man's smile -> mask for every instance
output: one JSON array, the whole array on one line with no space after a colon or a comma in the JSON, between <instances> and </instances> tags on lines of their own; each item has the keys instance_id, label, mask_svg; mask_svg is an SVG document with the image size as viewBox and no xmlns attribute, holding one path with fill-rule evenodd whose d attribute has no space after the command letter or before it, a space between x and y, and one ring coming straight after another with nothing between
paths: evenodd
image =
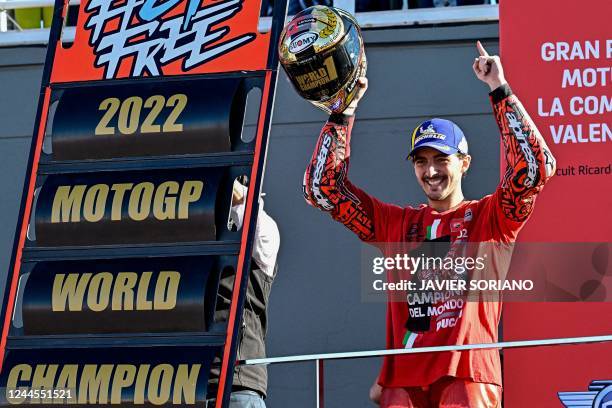
<instances>
[{"instance_id":1,"label":"man's smile","mask_svg":"<svg viewBox=\"0 0 612 408\"><path fill-rule=\"evenodd\" d=\"M442 188L445 182L447 181L447 177L445 176L437 175L439 176L429 177L423 178L423 180L424 184L428 186L432 189L435 189Z\"/></svg>"}]
</instances>

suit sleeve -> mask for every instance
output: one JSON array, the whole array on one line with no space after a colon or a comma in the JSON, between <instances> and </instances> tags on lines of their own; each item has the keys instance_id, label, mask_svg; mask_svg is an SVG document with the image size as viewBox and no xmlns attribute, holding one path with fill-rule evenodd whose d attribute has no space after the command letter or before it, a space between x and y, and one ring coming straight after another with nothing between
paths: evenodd
<instances>
[{"instance_id":1,"label":"suit sleeve","mask_svg":"<svg viewBox=\"0 0 612 408\"><path fill-rule=\"evenodd\" d=\"M384 221L388 205L382 203L351 183L348 179L348 173L350 153L350 137L354 118L341 115L332 115L321 131L315 150L305 172L303 186L304 195L307 202L311 205L329 213L334 220L340 222L357 235L362 241L369 242L377 241L382 242L386 240L384 231L376 231L376 225Z\"/></svg>"},{"instance_id":2,"label":"suit sleeve","mask_svg":"<svg viewBox=\"0 0 612 408\"><path fill-rule=\"evenodd\" d=\"M502 238L509 240L514 240L520 229L532 213L536 197L548 180L554 175L556 166L554 157L548 148L541 134L521 103L507 84L494 90L490 95L496 120L499 126L503 145L506 168L502 179L496 191L492 196L496 221Z\"/></svg>"}]
</instances>

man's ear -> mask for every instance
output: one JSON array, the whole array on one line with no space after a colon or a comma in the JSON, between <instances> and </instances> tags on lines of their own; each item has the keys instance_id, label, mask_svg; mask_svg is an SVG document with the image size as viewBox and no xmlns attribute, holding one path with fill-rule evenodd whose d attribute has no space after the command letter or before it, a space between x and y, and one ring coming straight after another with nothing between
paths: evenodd
<instances>
[{"instance_id":1,"label":"man's ear","mask_svg":"<svg viewBox=\"0 0 612 408\"><path fill-rule=\"evenodd\" d=\"M471 162L471 157L470 155L466 155L462 157L462 166L461 171L463 176L465 177L468 170L470 166Z\"/></svg>"}]
</instances>

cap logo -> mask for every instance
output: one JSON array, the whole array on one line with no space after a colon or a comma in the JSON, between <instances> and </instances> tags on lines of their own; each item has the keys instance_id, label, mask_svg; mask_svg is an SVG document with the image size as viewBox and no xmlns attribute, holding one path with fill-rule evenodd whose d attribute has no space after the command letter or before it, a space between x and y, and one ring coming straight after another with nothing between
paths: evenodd
<instances>
[{"instance_id":1,"label":"cap logo","mask_svg":"<svg viewBox=\"0 0 612 408\"><path fill-rule=\"evenodd\" d=\"M418 144L421 140L426 139L434 138L435 139L445 140L446 139L446 135L437 132L433 126L433 124L431 124L425 129L422 127L419 128L419 132L422 133L417 137L416 137L414 141L414 145Z\"/></svg>"},{"instance_id":2,"label":"cap logo","mask_svg":"<svg viewBox=\"0 0 612 408\"><path fill-rule=\"evenodd\" d=\"M446 136L442 134L438 133L435 133L431 134L423 134L417 137L414 142L414 145L416 145L424 139L434 139L445 140Z\"/></svg>"},{"instance_id":3,"label":"cap logo","mask_svg":"<svg viewBox=\"0 0 612 408\"><path fill-rule=\"evenodd\" d=\"M429 133L427 134L437 133L434 128L432 123L425 129L422 128L424 127L420 127L420 132L423 133Z\"/></svg>"}]
</instances>

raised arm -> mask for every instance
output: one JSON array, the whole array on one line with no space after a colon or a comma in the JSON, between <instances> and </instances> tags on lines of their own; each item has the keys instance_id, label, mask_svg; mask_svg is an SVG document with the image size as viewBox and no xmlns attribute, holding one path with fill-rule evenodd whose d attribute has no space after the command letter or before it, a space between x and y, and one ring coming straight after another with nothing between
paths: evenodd
<instances>
[{"instance_id":1,"label":"raised arm","mask_svg":"<svg viewBox=\"0 0 612 408\"><path fill-rule=\"evenodd\" d=\"M378 213L379 223L384 216L383 204L352 184L348 179L348 173L350 154L350 140L355 111L359 102L363 97L367 89L368 83L367 78L363 77L358 79L359 90L353 101L342 114L331 115L320 133L314 152L305 172L303 184L304 197L309 204L329 213L333 219L342 223L362 240L368 242L386 238L382 235L377 237L375 230L375 218Z\"/></svg>"},{"instance_id":2,"label":"raised arm","mask_svg":"<svg viewBox=\"0 0 612 408\"><path fill-rule=\"evenodd\" d=\"M342 223L357 235L362 241L375 241L374 220L374 208L373 199L363 191L353 185L348 179L348 172L350 152L350 137L353 121L353 116L337 115L332 115L322 130L312 157L305 172L303 186L305 199L309 204L329 213L333 219Z\"/></svg>"},{"instance_id":3,"label":"raised arm","mask_svg":"<svg viewBox=\"0 0 612 408\"><path fill-rule=\"evenodd\" d=\"M523 223L528 218L532 211L536 194L540 192L547 180L554 175L556 166L554 157L548 148L541 134L521 103L511 90L505 79L499 56L490 56L478 41L477 45L480 56L474 61L473 68L478 78L489 85L491 91L490 95L493 106L495 117L499 125L505 152L506 169L502 180L494 196L497 197L500 208L506 219L514 223Z\"/></svg>"},{"instance_id":4,"label":"raised arm","mask_svg":"<svg viewBox=\"0 0 612 408\"><path fill-rule=\"evenodd\" d=\"M502 180L498 188L499 200L504 215L509 219L516 222L524 222L530 214L533 208L535 195L540 192L547 180L555 174L555 160L539 131L518 99L512 92L508 85L504 84L490 93L496 119L500 129L505 152L506 169Z\"/></svg>"}]
</instances>

